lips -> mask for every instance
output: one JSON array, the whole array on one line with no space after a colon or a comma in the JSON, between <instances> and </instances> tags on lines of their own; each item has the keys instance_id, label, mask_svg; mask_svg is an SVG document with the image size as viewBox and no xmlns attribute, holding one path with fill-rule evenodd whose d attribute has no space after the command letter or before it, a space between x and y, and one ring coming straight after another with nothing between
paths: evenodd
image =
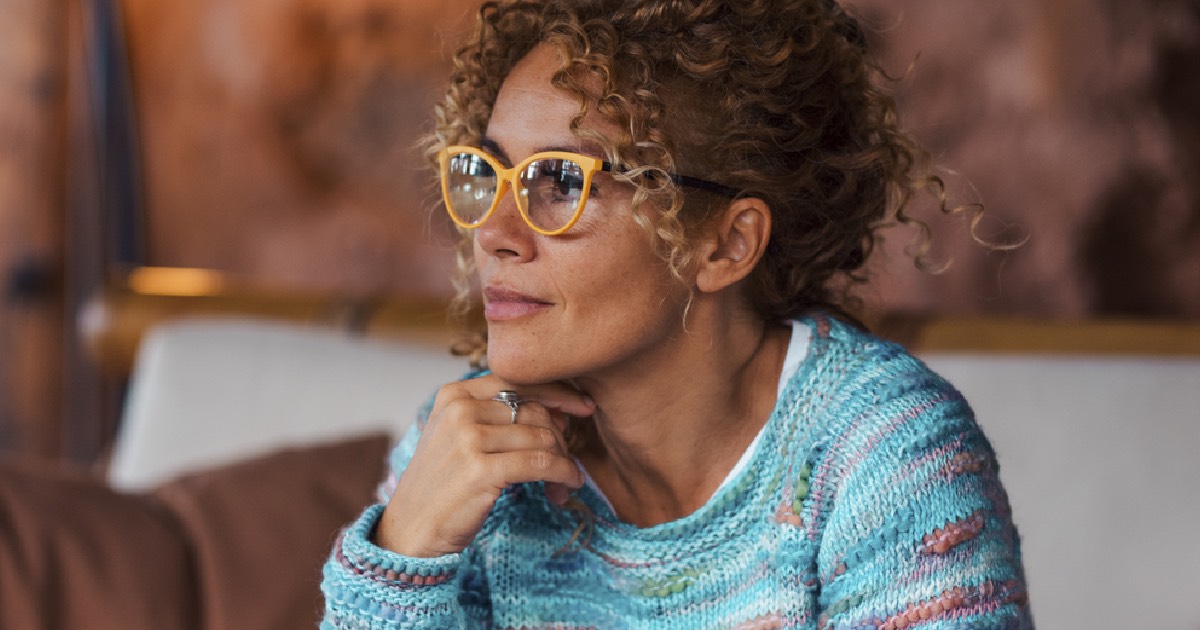
<instances>
[{"instance_id":1,"label":"lips","mask_svg":"<svg viewBox=\"0 0 1200 630\"><path fill-rule=\"evenodd\" d=\"M484 316L490 322L509 321L541 312L551 307L551 303L506 287L496 286L487 286L482 293L485 299Z\"/></svg>"}]
</instances>

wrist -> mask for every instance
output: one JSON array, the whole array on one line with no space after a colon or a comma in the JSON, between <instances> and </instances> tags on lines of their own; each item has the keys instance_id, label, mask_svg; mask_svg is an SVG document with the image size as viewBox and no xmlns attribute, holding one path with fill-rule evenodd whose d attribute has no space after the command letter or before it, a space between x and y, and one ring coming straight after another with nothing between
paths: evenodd
<instances>
[{"instance_id":1,"label":"wrist","mask_svg":"<svg viewBox=\"0 0 1200 630\"><path fill-rule=\"evenodd\" d=\"M406 527L402 519L396 517L392 514L390 506L382 514L376 527L369 537L370 541L377 546L401 555L414 558L432 558L448 553L437 549L433 542L424 540L420 528Z\"/></svg>"}]
</instances>

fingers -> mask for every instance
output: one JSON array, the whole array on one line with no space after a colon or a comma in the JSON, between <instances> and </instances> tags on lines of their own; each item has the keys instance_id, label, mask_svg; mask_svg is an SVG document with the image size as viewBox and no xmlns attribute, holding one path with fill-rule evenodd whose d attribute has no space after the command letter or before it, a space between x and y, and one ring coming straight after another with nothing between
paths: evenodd
<instances>
[{"instance_id":1,"label":"fingers","mask_svg":"<svg viewBox=\"0 0 1200 630\"><path fill-rule=\"evenodd\" d=\"M501 452L488 455L485 462L505 485L542 481L559 484L576 489L583 485L583 478L578 466L572 459L558 454L543 450Z\"/></svg>"},{"instance_id":2,"label":"fingers","mask_svg":"<svg viewBox=\"0 0 1200 630\"><path fill-rule=\"evenodd\" d=\"M505 403L493 399L500 390L512 389L513 386L489 374L483 377L447 384L440 389L434 403L434 417L449 411L454 415L474 417L477 421L489 424L513 424L513 415L511 407ZM560 433L565 430L569 416L587 417L595 412L595 403L585 394L562 382L523 386L516 390L520 399L517 422L543 424L539 419L543 416L541 410L530 412L534 402L549 411L549 419ZM481 401L487 404L477 406L467 404L467 401ZM459 408L451 411L454 406Z\"/></svg>"},{"instance_id":3,"label":"fingers","mask_svg":"<svg viewBox=\"0 0 1200 630\"><path fill-rule=\"evenodd\" d=\"M478 461L487 462L487 467L498 466L489 473L506 484L534 481L544 481L576 488L582 485L582 479L576 463L570 455L562 432L554 421L549 410L537 403L525 403L520 406L518 424L511 424L509 418L511 414L507 406L493 401L455 401L452 406L471 407L476 414L477 421L462 428L468 452L482 454Z\"/></svg>"},{"instance_id":4,"label":"fingers","mask_svg":"<svg viewBox=\"0 0 1200 630\"><path fill-rule=\"evenodd\" d=\"M567 450L562 431L567 415L591 415L596 407L585 395L561 383L515 387L492 375L442 386L410 462L399 480L374 536L385 547L416 557L428 557L462 550L478 533L498 497L508 485L544 481L552 501L561 503L569 497L568 488L580 488L583 482L582 472ZM492 399L498 390L515 389L521 398L515 425L509 405Z\"/></svg>"},{"instance_id":5,"label":"fingers","mask_svg":"<svg viewBox=\"0 0 1200 630\"><path fill-rule=\"evenodd\" d=\"M517 411L517 423L512 422L512 410L509 405L492 399L496 392L509 387L502 380L490 376L445 385L435 399L436 431L454 439L466 454L478 454L473 460L490 462L487 466L500 466L486 475L504 484L544 481L575 488L583 484L577 465L569 453L563 433L568 408L584 415L594 412L594 403L583 394L561 383L530 386L517 390L522 400Z\"/></svg>"},{"instance_id":6,"label":"fingers","mask_svg":"<svg viewBox=\"0 0 1200 630\"><path fill-rule=\"evenodd\" d=\"M552 427L561 432L559 427L552 417L552 412L537 402L521 402L518 408L516 421L514 424L511 406L505 403L491 400L479 400L472 398L460 398L448 401L437 415L452 419L461 425L467 425L476 423L490 425L506 425L519 424Z\"/></svg>"},{"instance_id":7,"label":"fingers","mask_svg":"<svg viewBox=\"0 0 1200 630\"><path fill-rule=\"evenodd\" d=\"M546 426L536 426L529 424L519 424L514 426L480 426L477 433L474 448L483 453L498 453L512 451L547 450L567 454L558 432Z\"/></svg>"}]
</instances>

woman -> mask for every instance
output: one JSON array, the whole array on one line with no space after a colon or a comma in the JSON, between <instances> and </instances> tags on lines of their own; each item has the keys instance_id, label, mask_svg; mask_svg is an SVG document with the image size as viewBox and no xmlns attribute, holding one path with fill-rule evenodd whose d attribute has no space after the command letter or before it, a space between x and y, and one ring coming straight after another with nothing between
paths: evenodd
<instances>
[{"instance_id":1,"label":"woman","mask_svg":"<svg viewBox=\"0 0 1200 630\"><path fill-rule=\"evenodd\" d=\"M465 234L462 268L478 277L487 321L486 370L440 388L427 415L394 451L394 481L338 542L325 571L326 627L705 628L1021 627L1029 623L1017 541L991 450L956 391L910 356L836 316L881 224L898 218L908 194L933 179L918 172L923 153L899 131L891 101L873 86L861 30L830 0L719 2L699 0L513 0L483 5L476 37L461 50L434 142L446 208Z\"/></svg>"}]
</instances>

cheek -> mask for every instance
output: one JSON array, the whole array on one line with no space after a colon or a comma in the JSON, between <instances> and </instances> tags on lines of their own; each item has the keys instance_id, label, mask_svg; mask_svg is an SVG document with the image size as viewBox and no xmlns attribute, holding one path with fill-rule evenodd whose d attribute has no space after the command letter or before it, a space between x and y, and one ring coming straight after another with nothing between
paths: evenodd
<instances>
[{"instance_id":1,"label":"cheek","mask_svg":"<svg viewBox=\"0 0 1200 630\"><path fill-rule=\"evenodd\" d=\"M585 322L585 327L595 333L633 326L661 328L664 323L673 323L682 312L678 307L687 298L687 291L670 273L668 267L648 245L641 247L605 247L572 261L569 272L555 277L566 299L569 315L577 321ZM622 236L628 240L634 236L644 237L640 234Z\"/></svg>"},{"instance_id":2,"label":"cheek","mask_svg":"<svg viewBox=\"0 0 1200 630\"><path fill-rule=\"evenodd\" d=\"M587 298L603 301L621 302L643 293L662 294L669 284L670 274L666 264L656 254L644 231L635 224L623 228L601 230L582 247L563 250L559 259L563 264L555 266L557 279L564 290L578 299Z\"/></svg>"}]
</instances>

